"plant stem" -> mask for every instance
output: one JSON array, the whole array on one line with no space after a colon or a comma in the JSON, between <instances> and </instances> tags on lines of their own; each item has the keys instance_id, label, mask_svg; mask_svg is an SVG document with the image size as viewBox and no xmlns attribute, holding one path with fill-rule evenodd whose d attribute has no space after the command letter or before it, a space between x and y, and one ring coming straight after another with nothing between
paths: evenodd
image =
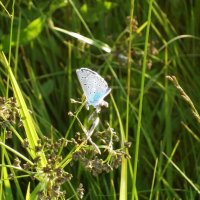
<instances>
[{"instance_id":1,"label":"plant stem","mask_svg":"<svg viewBox=\"0 0 200 200\"><path fill-rule=\"evenodd\" d=\"M137 128L136 139L135 149L134 156L135 154L134 160L134 164L133 175L134 173L133 179L132 198L134 200L135 198L138 199L136 184L138 160L139 150L140 139L141 127L142 114L143 106L144 87L145 80L145 76L147 61L148 46L149 36L151 21L151 16L152 6L153 0L150 0L149 3L148 17L146 33L145 40L144 54L142 70L141 85L140 89L141 93L140 94L139 111Z\"/></svg>"}]
</instances>

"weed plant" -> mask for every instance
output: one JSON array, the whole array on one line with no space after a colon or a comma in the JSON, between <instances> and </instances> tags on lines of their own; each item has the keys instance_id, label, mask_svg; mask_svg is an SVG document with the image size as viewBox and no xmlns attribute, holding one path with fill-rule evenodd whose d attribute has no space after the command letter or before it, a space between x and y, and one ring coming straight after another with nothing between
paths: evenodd
<instances>
[{"instance_id":1,"label":"weed plant","mask_svg":"<svg viewBox=\"0 0 200 200\"><path fill-rule=\"evenodd\" d=\"M122 200L135 199L199 199L200 195L200 140L199 93L200 83L199 79L200 73L199 61L200 43L200 20L199 16L200 4L199 0L185 1L159 1L155 0L143 1L126 1L118 0L114 1L96 0L92 1L64 0L28 0L0 0L0 133L0 177L0 199L5 200L32 199L118 199ZM109 103L109 107L102 110L92 121L88 121L89 116L95 111L92 107L88 112L84 106L84 100L75 70L82 67L87 67L101 74L112 89L111 94L105 98ZM93 130L91 137L86 137L89 130Z\"/></svg>"}]
</instances>

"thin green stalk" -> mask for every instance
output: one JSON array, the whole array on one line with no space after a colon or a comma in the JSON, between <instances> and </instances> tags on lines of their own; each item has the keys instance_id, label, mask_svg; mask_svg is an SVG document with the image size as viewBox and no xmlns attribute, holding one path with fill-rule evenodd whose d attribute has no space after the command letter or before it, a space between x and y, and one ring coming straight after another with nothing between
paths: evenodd
<instances>
[{"instance_id":1,"label":"thin green stalk","mask_svg":"<svg viewBox=\"0 0 200 200\"><path fill-rule=\"evenodd\" d=\"M18 57L19 53L19 49L20 35L21 21L21 12L19 12L19 20L17 32L16 46L15 51L15 59L14 64L14 68L13 72L14 70L14 75L16 78L17 80L17 71L18 65L19 55Z\"/></svg>"},{"instance_id":2,"label":"thin green stalk","mask_svg":"<svg viewBox=\"0 0 200 200\"><path fill-rule=\"evenodd\" d=\"M13 28L14 12L15 0L13 0L12 7L12 14L8 16L12 17L11 18L10 29L10 34L9 51L9 55L8 62L10 66L11 54L12 38L13 32ZM9 194L11 191L11 187L10 182L9 180L5 180L4 183L5 190L5 194ZM5 96L8 97L9 92L10 78L11 77L7 76L6 92ZM1 178L3 177L3 178L7 177L8 173L6 168L2 167L1 174L2 175ZM6 148L2 146L1 149L2 147L2 163L4 164L5 149ZM9 196L10 199L13 198L11 193ZM5 133L3 139L4 144L5 142ZM0 190L2 191L2 187ZM0 198L2 196L1 194ZM2 185L3 187L3 184Z\"/></svg>"},{"instance_id":3,"label":"thin green stalk","mask_svg":"<svg viewBox=\"0 0 200 200\"><path fill-rule=\"evenodd\" d=\"M158 166L157 175L157 179L156 183L154 187L154 191L160 191L161 187L160 189L160 183L164 176L164 175L167 171L169 167L170 162L168 160L168 162L164 164L162 157L163 158L162 154L164 153L162 153L159 159L160 160L158 164L163 166L161 167L162 166ZM170 155L171 160L174 156L179 146L180 142L179 139L174 146L174 148L173 148L171 153L170 154ZM163 152L161 149L160 152Z\"/></svg>"},{"instance_id":4,"label":"thin green stalk","mask_svg":"<svg viewBox=\"0 0 200 200\"><path fill-rule=\"evenodd\" d=\"M94 39L94 37L88 26L85 21L76 7L73 1L71 0L69 0L69 2L73 8L79 18L83 24L85 28L89 34L92 39Z\"/></svg>"},{"instance_id":5,"label":"thin green stalk","mask_svg":"<svg viewBox=\"0 0 200 200\"><path fill-rule=\"evenodd\" d=\"M132 195L132 199L134 200L135 198L138 199L136 184L138 160L139 150L140 139L141 129L141 122L142 118L143 102L144 90L145 76L147 61L148 46L149 36L151 21L151 16L152 6L153 0L150 0L149 3L148 17L147 22L147 26L145 40L144 54L142 70L141 84L140 91L141 91L140 96L139 110L138 119L137 130L136 137L135 152L133 153L134 155L134 173L133 180Z\"/></svg>"},{"instance_id":6,"label":"thin green stalk","mask_svg":"<svg viewBox=\"0 0 200 200\"><path fill-rule=\"evenodd\" d=\"M13 24L14 14L14 10L15 0L13 0L12 7L12 14L10 15L11 19L10 28L10 32L9 45L9 49L8 62L10 66L11 54L12 41L13 29ZM6 96L8 96L9 88L9 81L10 79L8 75L7 78L7 85L6 92Z\"/></svg>"},{"instance_id":7,"label":"thin green stalk","mask_svg":"<svg viewBox=\"0 0 200 200\"><path fill-rule=\"evenodd\" d=\"M152 198L154 186L156 175L157 168L158 164L158 158L156 158L156 160L154 170L152 181L151 190L149 200L153 199Z\"/></svg>"},{"instance_id":8,"label":"thin green stalk","mask_svg":"<svg viewBox=\"0 0 200 200\"><path fill-rule=\"evenodd\" d=\"M3 166L5 163L5 149L2 145L0 148L1 148L1 162ZM6 175L6 169L3 168L5 167L1 167L1 180L3 180ZM0 199L3 199L3 184L0 184ZM1 132L1 139L5 144L5 133L6 131L5 130ZM5 188L9 188L10 187L10 183L9 180L7 180L4 182L4 186Z\"/></svg>"},{"instance_id":9,"label":"thin green stalk","mask_svg":"<svg viewBox=\"0 0 200 200\"><path fill-rule=\"evenodd\" d=\"M171 118L170 113L171 115L170 107L169 90L168 85L168 81L169 80L165 79L165 95L164 99L165 109L165 125L166 123L165 130L166 148L167 154L170 154L172 149L172 137L171 132L172 134L170 122ZM165 53L165 76L169 75L168 74L168 49L166 46ZM169 168L167 172L167 180L170 185L172 185L172 172L170 168Z\"/></svg>"},{"instance_id":10,"label":"thin green stalk","mask_svg":"<svg viewBox=\"0 0 200 200\"><path fill-rule=\"evenodd\" d=\"M126 126L125 137L123 138L122 139L121 145L124 146L124 141L128 141L129 127L129 123L130 99L131 78L131 57L132 39L132 29L133 31L132 25L134 9L134 0L130 0L130 19L129 30L129 34L128 53L128 70L127 75L128 73L127 82L127 94L126 103L127 101L126 108ZM127 198L127 159L123 159L122 164L121 170L120 195L120 200L126 200Z\"/></svg>"},{"instance_id":11,"label":"thin green stalk","mask_svg":"<svg viewBox=\"0 0 200 200\"><path fill-rule=\"evenodd\" d=\"M8 184L9 181L10 183L9 176L10 172L13 176L14 177L16 177L16 173L14 172L16 172L13 167L13 165L12 165L10 160L9 153L5 147L4 146L5 150L5 156L6 162L8 166L12 166L8 170L8 167L6 166L2 167L4 170L4 189L5 189L4 193L6 197L5 199L14 200L12 199L19 199L15 197L17 196L14 197L16 198L13 198L13 190L12 185L11 183L9 187ZM16 187L17 195L21 200L25 199L23 197L23 194L21 190L20 184L18 180L19 179L14 178L14 180L10 182L13 182L14 181Z\"/></svg>"},{"instance_id":12,"label":"thin green stalk","mask_svg":"<svg viewBox=\"0 0 200 200\"><path fill-rule=\"evenodd\" d=\"M195 188L195 191L199 194L200 194L200 190L199 189L193 181L174 163L176 162L173 162L171 157L168 157L163 151L163 155L168 159L168 163L169 161L172 165L182 176L193 188L194 190Z\"/></svg>"},{"instance_id":13,"label":"thin green stalk","mask_svg":"<svg viewBox=\"0 0 200 200\"><path fill-rule=\"evenodd\" d=\"M1 7L5 10L6 14L11 18L12 16L13 15L9 13L9 12L1 1L0 2Z\"/></svg>"},{"instance_id":14,"label":"thin green stalk","mask_svg":"<svg viewBox=\"0 0 200 200\"><path fill-rule=\"evenodd\" d=\"M9 47L9 51L8 62L10 66L11 54L12 41L13 29L13 25L14 15L15 13L14 12L15 0L13 0L12 7L11 23L10 26L10 40L9 44L10 42Z\"/></svg>"},{"instance_id":15,"label":"thin green stalk","mask_svg":"<svg viewBox=\"0 0 200 200\"><path fill-rule=\"evenodd\" d=\"M68 97L72 97L72 45L69 41L68 46L68 64L67 68L64 69L66 69L66 73L68 77L67 76L68 84ZM69 106L69 110L71 110L71 103L69 103L68 108Z\"/></svg>"},{"instance_id":16,"label":"thin green stalk","mask_svg":"<svg viewBox=\"0 0 200 200\"><path fill-rule=\"evenodd\" d=\"M127 75L128 73L127 82L127 94L126 103L127 101L126 110L126 138L124 139L128 140L129 126L129 116L130 106L129 108L130 104L130 96L131 80L131 59L132 55L131 57L132 47L132 29L133 31L132 24L133 19L134 5L134 0L131 0L130 17L129 32L129 36L128 53L128 68Z\"/></svg>"}]
</instances>

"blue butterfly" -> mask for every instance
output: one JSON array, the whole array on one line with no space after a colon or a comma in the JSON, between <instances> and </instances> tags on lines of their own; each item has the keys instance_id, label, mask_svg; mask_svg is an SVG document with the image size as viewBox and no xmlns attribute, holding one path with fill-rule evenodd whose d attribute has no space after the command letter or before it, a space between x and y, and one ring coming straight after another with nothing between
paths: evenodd
<instances>
[{"instance_id":1,"label":"blue butterfly","mask_svg":"<svg viewBox=\"0 0 200 200\"><path fill-rule=\"evenodd\" d=\"M111 90L108 86L107 82L97 73L87 68L81 68L76 70L77 75L82 88L85 96L86 98L87 106L91 105L95 108L99 108L102 106L104 106L108 107L108 103L104 101L104 98L109 94Z\"/></svg>"}]
</instances>

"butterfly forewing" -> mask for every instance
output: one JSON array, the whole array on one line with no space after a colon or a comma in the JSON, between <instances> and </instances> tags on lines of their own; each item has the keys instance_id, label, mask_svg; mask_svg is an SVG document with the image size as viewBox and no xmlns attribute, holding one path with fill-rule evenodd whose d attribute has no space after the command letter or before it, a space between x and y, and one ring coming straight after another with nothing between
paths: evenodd
<instances>
[{"instance_id":1,"label":"butterfly forewing","mask_svg":"<svg viewBox=\"0 0 200 200\"><path fill-rule=\"evenodd\" d=\"M82 68L77 70L76 71L77 75L82 88L84 93L86 97L86 99L91 95L92 87L93 83L89 84L88 83L88 79L89 81L92 74L93 74L91 70L91 73L90 70L84 70L84 68Z\"/></svg>"},{"instance_id":2,"label":"butterfly forewing","mask_svg":"<svg viewBox=\"0 0 200 200\"><path fill-rule=\"evenodd\" d=\"M77 73L78 78L81 85L84 93L86 97L87 102L89 105L93 105L95 107L99 105L104 98L106 96L109 94L110 90L106 81L97 73L89 69L85 68L81 68L76 71Z\"/></svg>"}]
</instances>

